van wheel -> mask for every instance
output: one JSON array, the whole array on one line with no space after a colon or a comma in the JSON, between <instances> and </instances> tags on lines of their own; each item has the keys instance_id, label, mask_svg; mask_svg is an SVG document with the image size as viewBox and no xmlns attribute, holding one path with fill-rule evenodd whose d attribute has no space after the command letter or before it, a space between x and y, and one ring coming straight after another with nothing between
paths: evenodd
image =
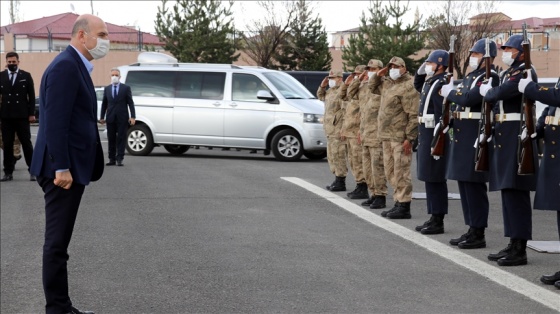
<instances>
[{"instance_id":1,"label":"van wheel","mask_svg":"<svg viewBox=\"0 0 560 314\"><path fill-rule=\"evenodd\" d=\"M312 151L314 152L309 151L305 151L303 154L305 157L311 160L318 160L323 159L328 156L326 151Z\"/></svg>"},{"instance_id":2,"label":"van wheel","mask_svg":"<svg viewBox=\"0 0 560 314\"><path fill-rule=\"evenodd\" d=\"M303 154L303 147L302 142L297 132L291 129L287 129L281 131L274 135L272 139L272 152L276 159L283 161L295 161L300 159Z\"/></svg>"},{"instance_id":3,"label":"van wheel","mask_svg":"<svg viewBox=\"0 0 560 314\"><path fill-rule=\"evenodd\" d=\"M144 125L136 125L129 127L128 132L126 149L131 155L138 156L145 156L151 153L154 147L153 139L149 128Z\"/></svg>"},{"instance_id":4,"label":"van wheel","mask_svg":"<svg viewBox=\"0 0 560 314\"><path fill-rule=\"evenodd\" d=\"M170 154L175 155L180 155L184 153L189 150L190 146L186 145L163 145L166 151L167 150Z\"/></svg>"}]
</instances>

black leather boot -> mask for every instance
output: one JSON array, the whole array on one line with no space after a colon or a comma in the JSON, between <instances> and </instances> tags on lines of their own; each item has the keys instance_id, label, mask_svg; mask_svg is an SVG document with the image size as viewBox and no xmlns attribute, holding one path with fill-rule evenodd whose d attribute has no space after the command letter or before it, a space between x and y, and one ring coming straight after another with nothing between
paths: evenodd
<instances>
[{"instance_id":1,"label":"black leather boot","mask_svg":"<svg viewBox=\"0 0 560 314\"><path fill-rule=\"evenodd\" d=\"M461 242L465 241L470 233L472 232L472 228L469 228L467 232L468 233L466 233L462 235L458 238L454 238L449 241L450 244L456 246Z\"/></svg>"},{"instance_id":2,"label":"black leather boot","mask_svg":"<svg viewBox=\"0 0 560 314\"><path fill-rule=\"evenodd\" d=\"M336 176L335 181L328 189L333 192L344 191L346 191L345 177L337 177Z\"/></svg>"},{"instance_id":3,"label":"black leather boot","mask_svg":"<svg viewBox=\"0 0 560 314\"><path fill-rule=\"evenodd\" d=\"M560 271L559 271L552 275L543 275L540 279L542 283L549 285L553 285L557 282L560 281Z\"/></svg>"},{"instance_id":4,"label":"black leather boot","mask_svg":"<svg viewBox=\"0 0 560 314\"><path fill-rule=\"evenodd\" d=\"M355 191L350 194L349 197L351 199L367 199L369 198L368 193L367 183L363 182L362 183L358 183L358 184Z\"/></svg>"},{"instance_id":5,"label":"black leather boot","mask_svg":"<svg viewBox=\"0 0 560 314\"><path fill-rule=\"evenodd\" d=\"M375 200L376 196L372 195L370 198L360 204L363 206L369 207L373 202Z\"/></svg>"},{"instance_id":6,"label":"black leather boot","mask_svg":"<svg viewBox=\"0 0 560 314\"><path fill-rule=\"evenodd\" d=\"M376 195L374 201L370 204L369 208L372 209L378 209L385 208L386 206L386 197L383 195L378 195L377 197Z\"/></svg>"},{"instance_id":7,"label":"black leather boot","mask_svg":"<svg viewBox=\"0 0 560 314\"><path fill-rule=\"evenodd\" d=\"M486 246L485 235L484 228L471 228L472 232L468 235L466 239L458 244L459 249L468 249L485 248Z\"/></svg>"},{"instance_id":8,"label":"black leather boot","mask_svg":"<svg viewBox=\"0 0 560 314\"><path fill-rule=\"evenodd\" d=\"M427 227L421 229L420 232L423 234L430 234L428 235L435 234L440 234L444 233L444 218L445 214L435 214L431 216L434 218L433 219L431 223L429 223Z\"/></svg>"},{"instance_id":9,"label":"black leather boot","mask_svg":"<svg viewBox=\"0 0 560 314\"><path fill-rule=\"evenodd\" d=\"M381 216L384 217L386 217L388 213L395 211L400 207L400 204L397 200L394 205L391 209L384 211L381 212Z\"/></svg>"},{"instance_id":10,"label":"black leather boot","mask_svg":"<svg viewBox=\"0 0 560 314\"><path fill-rule=\"evenodd\" d=\"M513 240L510 239L510 241L506 248L505 248L501 250L497 253L493 253L488 255L488 259L491 261L496 261L503 257L505 257L512 249L512 244Z\"/></svg>"},{"instance_id":11,"label":"black leather boot","mask_svg":"<svg viewBox=\"0 0 560 314\"><path fill-rule=\"evenodd\" d=\"M325 187L327 188L325 189L330 190L333 185L335 185L336 181L336 177L335 175L335 180L330 184Z\"/></svg>"},{"instance_id":12,"label":"black leather boot","mask_svg":"<svg viewBox=\"0 0 560 314\"><path fill-rule=\"evenodd\" d=\"M526 246L527 240L523 239L512 239L512 248L510 252L505 256L497 260L497 264L500 266L515 266L526 265L527 263Z\"/></svg>"},{"instance_id":13,"label":"black leather boot","mask_svg":"<svg viewBox=\"0 0 560 314\"><path fill-rule=\"evenodd\" d=\"M425 228L433 221L434 217L433 215L432 215L429 220L426 221L421 225L416 226L415 229L416 231L420 231L424 228Z\"/></svg>"},{"instance_id":14,"label":"black leather boot","mask_svg":"<svg viewBox=\"0 0 560 314\"><path fill-rule=\"evenodd\" d=\"M399 207L394 211L387 214L387 218L392 219L410 219L411 217L410 210L410 206L411 202L402 202L404 203L399 203Z\"/></svg>"}]
</instances>

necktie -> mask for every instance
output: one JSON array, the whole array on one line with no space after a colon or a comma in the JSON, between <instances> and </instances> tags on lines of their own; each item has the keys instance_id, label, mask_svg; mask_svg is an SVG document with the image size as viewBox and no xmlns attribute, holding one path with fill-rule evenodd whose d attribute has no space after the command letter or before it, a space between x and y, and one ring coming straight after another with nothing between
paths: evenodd
<instances>
[{"instance_id":1,"label":"necktie","mask_svg":"<svg viewBox=\"0 0 560 314\"><path fill-rule=\"evenodd\" d=\"M13 86L15 81L15 79L14 81L16 74L16 72L10 72L11 76L10 75L10 80L12 84Z\"/></svg>"},{"instance_id":2,"label":"necktie","mask_svg":"<svg viewBox=\"0 0 560 314\"><path fill-rule=\"evenodd\" d=\"M117 96L117 87L118 86L114 85L113 96L114 100Z\"/></svg>"}]
</instances>

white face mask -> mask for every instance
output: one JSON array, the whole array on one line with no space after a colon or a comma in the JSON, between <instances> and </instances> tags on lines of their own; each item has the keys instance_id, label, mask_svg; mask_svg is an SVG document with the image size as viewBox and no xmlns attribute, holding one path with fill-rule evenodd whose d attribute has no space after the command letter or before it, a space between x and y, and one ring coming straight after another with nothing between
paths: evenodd
<instances>
[{"instance_id":1,"label":"white face mask","mask_svg":"<svg viewBox=\"0 0 560 314\"><path fill-rule=\"evenodd\" d=\"M336 80L332 79L329 79L328 82L329 87L332 88L336 86Z\"/></svg>"},{"instance_id":2,"label":"white face mask","mask_svg":"<svg viewBox=\"0 0 560 314\"><path fill-rule=\"evenodd\" d=\"M433 75L435 72L432 65L426 65L425 67L425 71L428 77L434 76Z\"/></svg>"},{"instance_id":3,"label":"white face mask","mask_svg":"<svg viewBox=\"0 0 560 314\"><path fill-rule=\"evenodd\" d=\"M469 56L469 66L474 70L478 69L479 65L479 59L471 56L470 58Z\"/></svg>"},{"instance_id":4,"label":"white face mask","mask_svg":"<svg viewBox=\"0 0 560 314\"><path fill-rule=\"evenodd\" d=\"M377 72L370 71L368 71L368 78L370 78Z\"/></svg>"},{"instance_id":5,"label":"white face mask","mask_svg":"<svg viewBox=\"0 0 560 314\"><path fill-rule=\"evenodd\" d=\"M514 60L512 57L513 52L509 51L511 52L503 52L502 57L502 62L509 66L511 66L513 64Z\"/></svg>"},{"instance_id":6,"label":"white face mask","mask_svg":"<svg viewBox=\"0 0 560 314\"><path fill-rule=\"evenodd\" d=\"M119 77L117 76L111 76L111 82L112 84L116 84L119 83Z\"/></svg>"},{"instance_id":7,"label":"white face mask","mask_svg":"<svg viewBox=\"0 0 560 314\"><path fill-rule=\"evenodd\" d=\"M401 76L400 69L390 69L389 74L390 78L394 80L398 79Z\"/></svg>"},{"instance_id":8,"label":"white face mask","mask_svg":"<svg viewBox=\"0 0 560 314\"><path fill-rule=\"evenodd\" d=\"M108 39L96 38L97 42L96 46L92 49L91 50L86 47L84 42L84 46L88 51L94 59L100 59L104 57L108 52L110 48L110 42ZM90 37L94 38L96 37L93 37L86 33Z\"/></svg>"}]
</instances>

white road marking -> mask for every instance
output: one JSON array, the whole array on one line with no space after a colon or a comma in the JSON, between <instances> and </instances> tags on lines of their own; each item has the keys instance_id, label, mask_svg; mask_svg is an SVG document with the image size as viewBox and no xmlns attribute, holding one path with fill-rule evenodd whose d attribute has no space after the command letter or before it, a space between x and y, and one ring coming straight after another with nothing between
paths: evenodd
<instances>
[{"instance_id":1,"label":"white road marking","mask_svg":"<svg viewBox=\"0 0 560 314\"><path fill-rule=\"evenodd\" d=\"M322 188L316 186L296 177L282 177L281 179L285 180L301 187L329 201L364 220L395 235L426 249L450 261L485 277L494 282L523 295L556 311L560 311L560 299L558 294L501 269L491 264L479 260L467 254L463 253L458 249L449 246L409 229L371 212L358 205Z\"/></svg>"}]
</instances>

